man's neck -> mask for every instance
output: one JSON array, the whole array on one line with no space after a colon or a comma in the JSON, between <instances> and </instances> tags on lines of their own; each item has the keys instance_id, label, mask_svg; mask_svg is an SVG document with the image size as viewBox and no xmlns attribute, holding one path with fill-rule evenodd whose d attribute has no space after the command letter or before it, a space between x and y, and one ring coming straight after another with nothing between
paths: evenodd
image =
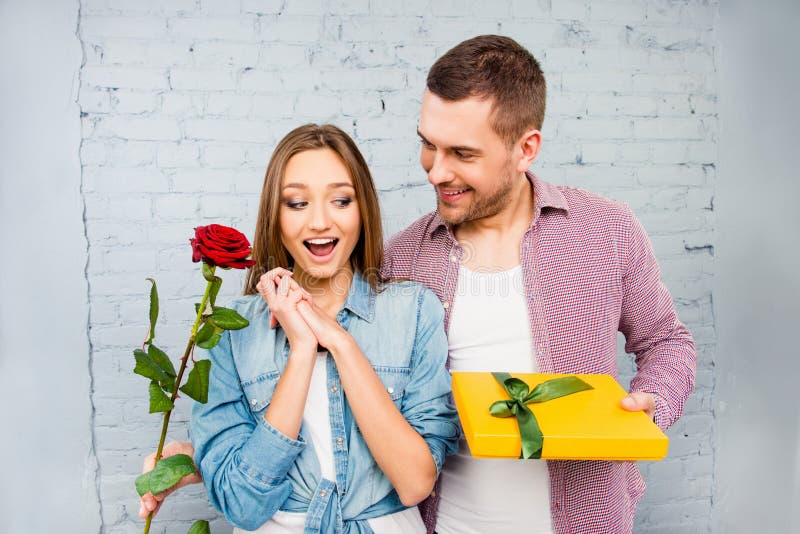
<instances>
[{"instance_id":1,"label":"man's neck","mask_svg":"<svg viewBox=\"0 0 800 534\"><path fill-rule=\"evenodd\" d=\"M462 261L465 267L475 270L509 270L520 263L520 243L532 220L534 211L534 195L526 176L510 195L507 208L493 216L463 224L454 229L455 236L465 251Z\"/></svg>"}]
</instances>

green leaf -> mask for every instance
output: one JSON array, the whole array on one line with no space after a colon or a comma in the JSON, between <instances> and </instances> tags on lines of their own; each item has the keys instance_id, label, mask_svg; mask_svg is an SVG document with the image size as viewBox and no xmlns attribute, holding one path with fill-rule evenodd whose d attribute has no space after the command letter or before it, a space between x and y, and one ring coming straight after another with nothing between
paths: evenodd
<instances>
[{"instance_id":1,"label":"green leaf","mask_svg":"<svg viewBox=\"0 0 800 534\"><path fill-rule=\"evenodd\" d=\"M204 277L208 282L212 282L214 278L214 267L210 266L206 262L202 262L202 272Z\"/></svg>"},{"instance_id":2,"label":"green leaf","mask_svg":"<svg viewBox=\"0 0 800 534\"><path fill-rule=\"evenodd\" d=\"M213 324L224 330L238 330L246 327L249 325L249 321L244 318L234 310L222 307L217 307L213 307L213 312L209 319Z\"/></svg>"},{"instance_id":3,"label":"green leaf","mask_svg":"<svg viewBox=\"0 0 800 534\"><path fill-rule=\"evenodd\" d=\"M152 471L143 474L138 477L135 482L137 493L142 496L149 492L155 495L159 494L177 484L182 477L196 472L196 468L191 457L185 454L178 454L160 460Z\"/></svg>"},{"instance_id":4,"label":"green leaf","mask_svg":"<svg viewBox=\"0 0 800 534\"><path fill-rule=\"evenodd\" d=\"M210 527L208 522L204 520L198 520L192 525L187 534L210 534Z\"/></svg>"},{"instance_id":5,"label":"green leaf","mask_svg":"<svg viewBox=\"0 0 800 534\"><path fill-rule=\"evenodd\" d=\"M146 344L150 344L155 336L155 327L159 310L159 301L157 292L156 281L152 278L147 278L151 283L149 314L149 320L150 326L149 335Z\"/></svg>"},{"instance_id":6,"label":"green leaf","mask_svg":"<svg viewBox=\"0 0 800 534\"><path fill-rule=\"evenodd\" d=\"M221 337L220 334L223 331L209 322L207 322L199 330L195 337L195 342L198 347L205 349L211 349L218 343Z\"/></svg>"},{"instance_id":7,"label":"green leaf","mask_svg":"<svg viewBox=\"0 0 800 534\"><path fill-rule=\"evenodd\" d=\"M154 363L156 363L160 368L164 372L171 377L175 377L176 373L175 369L168 355L156 346L151 344L148 348L148 354Z\"/></svg>"},{"instance_id":8,"label":"green leaf","mask_svg":"<svg viewBox=\"0 0 800 534\"><path fill-rule=\"evenodd\" d=\"M194 337L195 344L202 349L213 349L219 342L221 336L220 335L223 331L222 329L208 322L203 325Z\"/></svg>"},{"instance_id":9,"label":"green leaf","mask_svg":"<svg viewBox=\"0 0 800 534\"><path fill-rule=\"evenodd\" d=\"M195 342L200 343L208 339L213 335L215 331L215 327L209 323L205 323L198 331L195 336Z\"/></svg>"},{"instance_id":10,"label":"green leaf","mask_svg":"<svg viewBox=\"0 0 800 534\"><path fill-rule=\"evenodd\" d=\"M135 373L162 384L174 384L172 377L167 374L164 369L155 362L151 356L140 349L136 349L134 352L136 363L134 370Z\"/></svg>"},{"instance_id":11,"label":"green leaf","mask_svg":"<svg viewBox=\"0 0 800 534\"><path fill-rule=\"evenodd\" d=\"M223 280L219 277L214 276L209 292L209 301L212 308L215 304L217 296L221 287L222 281Z\"/></svg>"},{"instance_id":12,"label":"green leaf","mask_svg":"<svg viewBox=\"0 0 800 534\"><path fill-rule=\"evenodd\" d=\"M156 381L152 381L149 386L150 402L149 413L167 412L173 409L174 405L170 398L167 396Z\"/></svg>"},{"instance_id":13,"label":"green leaf","mask_svg":"<svg viewBox=\"0 0 800 534\"><path fill-rule=\"evenodd\" d=\"M199 360L195 362L186 382L180 389L183 392L195 400L203 404L207 403L208 397L209 375L211 364L211 360Z\"/></svg>"},{"instance_id":14,"label":"green leaf","mask_svg":"<svg viewBox=\"0 0 800 534\"><path fill-rule=\"evenodd\" d=\"M197 343L197 346L203 349L209 350L215 347L221 339L221 335L214 333L212 337L205 341L201 343Z\"/></svg>"}]
</instances>

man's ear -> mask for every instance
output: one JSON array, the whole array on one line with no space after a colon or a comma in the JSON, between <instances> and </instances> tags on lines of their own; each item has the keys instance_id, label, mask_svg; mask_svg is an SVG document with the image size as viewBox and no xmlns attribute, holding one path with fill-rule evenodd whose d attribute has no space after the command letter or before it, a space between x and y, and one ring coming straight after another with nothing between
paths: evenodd
<instances>
[{"instance_id":1,"label":"man's ear","mask_svg":"<svg viewBox=\"0 0 800 534\"><path fill-rule=\"evenodd\" d=\"M524 172L528 170L537 157L541 146L542 137L540 131L536 129L530 129L525 132L518 141L517 146L520 150L521 156L516 170L519 172Z\"/></svg>"}]
</instances>

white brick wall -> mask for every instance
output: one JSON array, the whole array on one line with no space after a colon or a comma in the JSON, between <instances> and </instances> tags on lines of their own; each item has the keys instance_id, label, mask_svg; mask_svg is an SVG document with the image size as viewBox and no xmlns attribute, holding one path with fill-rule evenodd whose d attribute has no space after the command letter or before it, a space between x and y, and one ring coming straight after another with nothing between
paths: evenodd
<instances>
[{"instance_id":1,"label":"white brick wall","mask_svg":"<svg viewBox=\"0 0 800 534\"><path fill-rule=\"evenodd\" d=\"M146 382L132 373L132 351L144 334L148 275L156 276L164 302L158 342L176 356L185 343L192 307L203 285L187 244L193 226L215 222L234 225L252 236L263 172L273 145L291 128L307 121L332 121L353 135L370 163L381 195L387 234L433 208L432 194L418 165L415 127L426 71L436 57L461 40L480 33L504 33L522 42L541 60L549 85L544 151L534 167L545 179L586 188L630 203L649 232L680 314L695 334L700 356L697 391L688 404L686 416L670 431L670 456L662 462L641 464L650 488L637 513L636 532L707 532L710 524L713 459L711 405L716 337L710 307L714 257L714 193L717 138L715 40L716 0L445 1L323 0L314 1L196 0L151 1L82 0L79 31L85 54L78 101L83 113L82 166L88 242L95 444L105 533L139 532L133 477L143 456L155 446L160 418L146 414ZM156 525L167 532L183 532L190 517L216 517L197 487L171 499ZM241 273L226 272L222 299L240 292ZM172 424L174 438L184 437L187 408L182 407ZM627 378L634 369L629 357L619 356ZM216 521L214 532L226 532L224 522Z\"/></svg>"}]
</instances>

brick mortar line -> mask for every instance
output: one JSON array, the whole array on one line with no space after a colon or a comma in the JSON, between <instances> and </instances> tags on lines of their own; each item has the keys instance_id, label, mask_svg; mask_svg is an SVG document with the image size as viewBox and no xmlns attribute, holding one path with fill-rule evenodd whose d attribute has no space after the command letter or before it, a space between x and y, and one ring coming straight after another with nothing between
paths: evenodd
<instances>
[{"instance_id":1,"label":"brick mortar line","mask_svg":"<svg viewBox=\"0 0 800 534\"><path fill-rule=\"evenodd\" d=\"M87 368L89 380L90 426L90 442L88 454L88 460L93 466L94 485L100 519L98 529L99 534L104 533L104 516L103 509L104 505L101 492L102 466L97 454L96 416L97 408L94 401L95 379L93 370L94 364L94 345L91 334L92 320L91 310L92 306L91 291L90 255L91 241L88 228L90 222L87 217L87 208L82 158L81 153L86 139L84 135L83 112L80 96L83 89L82 84L83 70L87 63L86 45L81 34L81 25L83 18L83 9L81 0L77 0L78 8L75 35L81 47L81 62L77 75L77 89L74 101L78 107L80 123L80 139L78 149L78 156L80 167L80 180L79 193L82 210L82 217L83 235L86 245L86 260L84 266L84 277L86 284L86 303L87 307L86 324L86 338L88 346L88 361Z\"/></svg>"}]
</instances>

